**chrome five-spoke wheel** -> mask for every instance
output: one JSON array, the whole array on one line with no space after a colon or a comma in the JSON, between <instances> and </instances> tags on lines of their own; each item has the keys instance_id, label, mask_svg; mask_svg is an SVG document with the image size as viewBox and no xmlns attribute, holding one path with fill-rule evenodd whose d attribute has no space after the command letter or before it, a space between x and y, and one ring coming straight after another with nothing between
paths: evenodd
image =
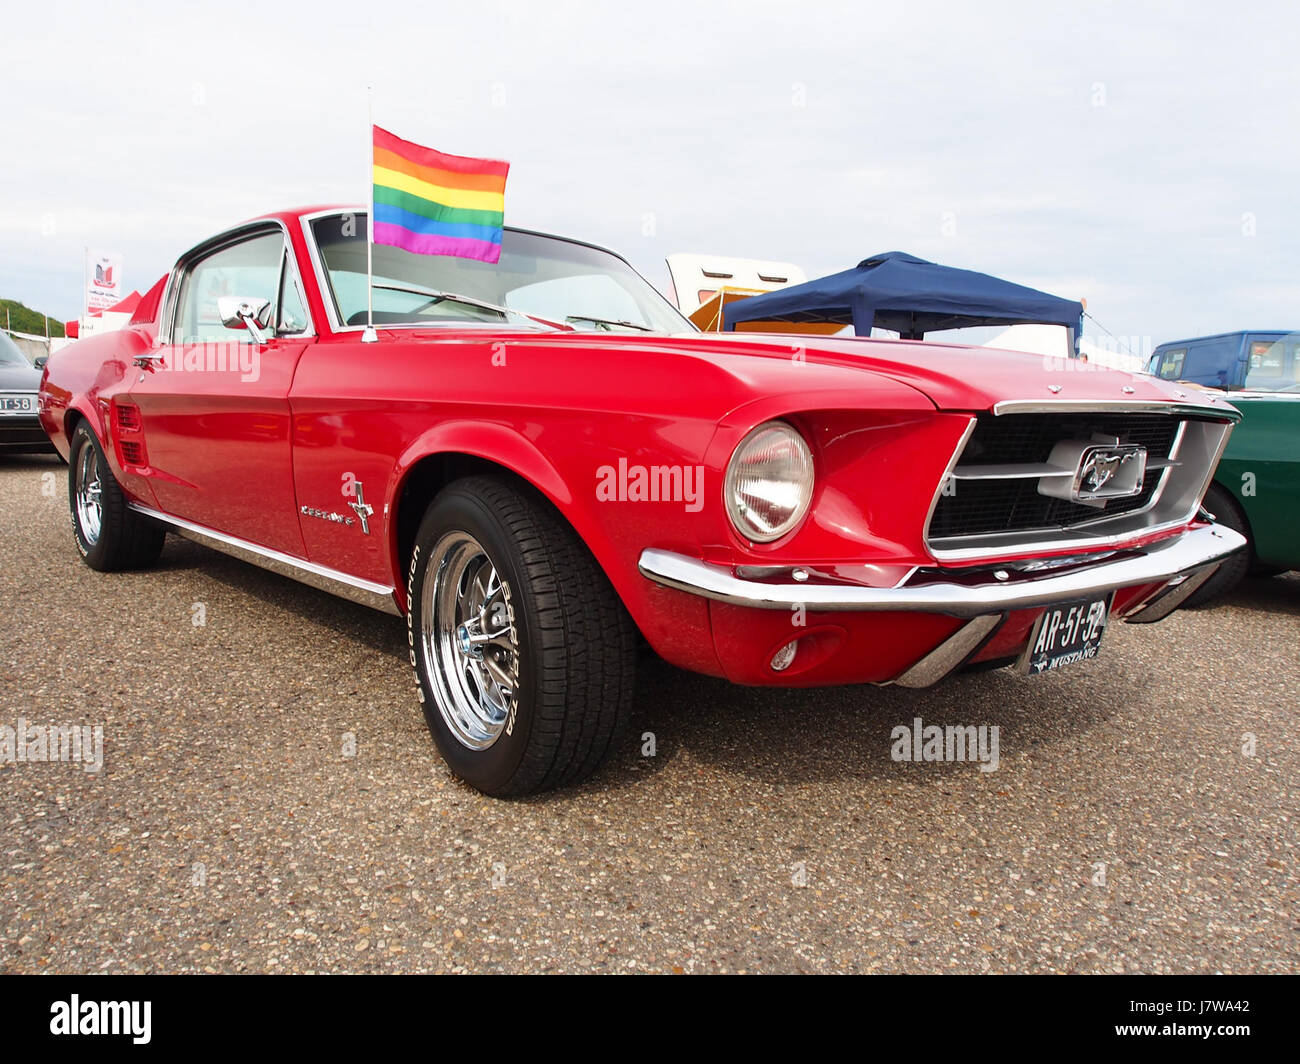
<instances>
[{"instance_id":1,"label":"chrome five-spoke wheel","mask_svg":"<svg viewBox=\"0 0 1300 1064\"><path fill-rule=\"evenodd\" d=\"M492 746L513 721L519 692L520 658L518 635L513 618L510 590L482 545L467 532L448 532L437 542L428 565L431 578L424 582L421 595L422 647L426 670L433 681L435 700L444 723L459 743L471 750L484 750Z\"/></svg>"}]
</instances>

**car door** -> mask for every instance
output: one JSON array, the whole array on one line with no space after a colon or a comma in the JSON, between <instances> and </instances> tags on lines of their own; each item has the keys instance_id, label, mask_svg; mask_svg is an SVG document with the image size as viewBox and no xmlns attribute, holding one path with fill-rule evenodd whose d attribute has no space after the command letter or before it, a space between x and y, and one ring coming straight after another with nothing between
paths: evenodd
<instances>
[{"instance_id":1,"label":"car door","mask_svg":"<svg viewBox=\"0 0 1300 1064\"><path fill-rule=\"evenodd\" d=\"M298 361L314 335L293 253L279 224L264 224L225 235L190 253L173 274L162 322L161 343L136 376L128 395L138 411L141 459L161 510L196 524L268 548L301 557L305 553L295 508L288 395ZM254 312L254 320L230 318L232 304Z\"/></svg>"}]
</instances>

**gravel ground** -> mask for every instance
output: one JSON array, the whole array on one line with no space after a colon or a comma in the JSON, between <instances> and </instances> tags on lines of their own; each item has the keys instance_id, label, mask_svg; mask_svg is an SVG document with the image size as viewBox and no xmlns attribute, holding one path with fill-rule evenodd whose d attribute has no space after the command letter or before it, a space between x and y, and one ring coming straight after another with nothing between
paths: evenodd
<instances>
[{"instance_id":1,"label":"gravel ground","mask_svg":"<svg viewBox=\"0 0 1300 1064\"><path fill-rule=\"evenodd\" d=\"M65 762L0 764L0 972L485 971L866 971L1279 972L1300 970L1300 876L1297 869L1300 577L1253 581L1224 607L1180 613L1156 626L1113 626L1099 661L1033 680L1002 672L962 677L928 693L866 687L805 692L741 689L645 661L635 727L608 767L585 787L523 803L488 800L453 780L437 757L414 698L402 623L172 538L156 571L97 575L78 561L68 526L63 466L50 459L0 459L0 502L5 538L1 585L0 722L103 725L103 771ZM919 716L927 723L998 725L1001 766L893 762L890 730ZM643 733L654 733L655 757L643 756Z\"/></svg>"}]
</instances>

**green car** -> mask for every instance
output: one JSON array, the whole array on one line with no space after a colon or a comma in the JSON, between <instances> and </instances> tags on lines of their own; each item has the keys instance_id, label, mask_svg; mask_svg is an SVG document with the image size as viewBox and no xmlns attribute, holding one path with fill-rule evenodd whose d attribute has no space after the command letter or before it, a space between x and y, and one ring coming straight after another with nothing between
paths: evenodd
<instances>
[{"instance_id":1,"label":"green car","mask_svg":"<svg viewBox=\"0 0 1300 1064\"><path fill-rule=\"evenodd\" d=\"M1300 569L1300 380L1280 378L1276 387L1254 387L1249 379L1245 390L1227 392L1227 397L1244 415L1231 436L1203 505L1215 518L1248 538L1249 548L1228 559L1212 577L1187 600L1189 605L1204 603L1230 592L1247 575L1274 575L1283 571Z\"/></svg>"}]
</instances>

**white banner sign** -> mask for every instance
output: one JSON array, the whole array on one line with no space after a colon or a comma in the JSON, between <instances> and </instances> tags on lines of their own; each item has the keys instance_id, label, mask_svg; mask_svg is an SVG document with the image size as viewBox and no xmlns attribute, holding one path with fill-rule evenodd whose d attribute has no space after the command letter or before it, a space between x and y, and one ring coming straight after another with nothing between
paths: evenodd
<instances>
[{"instance_id":1,"label":"white banner sign","mask_svg":"<svg viewBox=\"0 0 1300 1064\"><path fill-rule=\"evenodd\" d=\"M86 293L85 308L86 312L102 310L117 303L123 298L124 290L122 279L122 257L118 254L87 251L86 268Z\"/></svg>"}]
</instances>

